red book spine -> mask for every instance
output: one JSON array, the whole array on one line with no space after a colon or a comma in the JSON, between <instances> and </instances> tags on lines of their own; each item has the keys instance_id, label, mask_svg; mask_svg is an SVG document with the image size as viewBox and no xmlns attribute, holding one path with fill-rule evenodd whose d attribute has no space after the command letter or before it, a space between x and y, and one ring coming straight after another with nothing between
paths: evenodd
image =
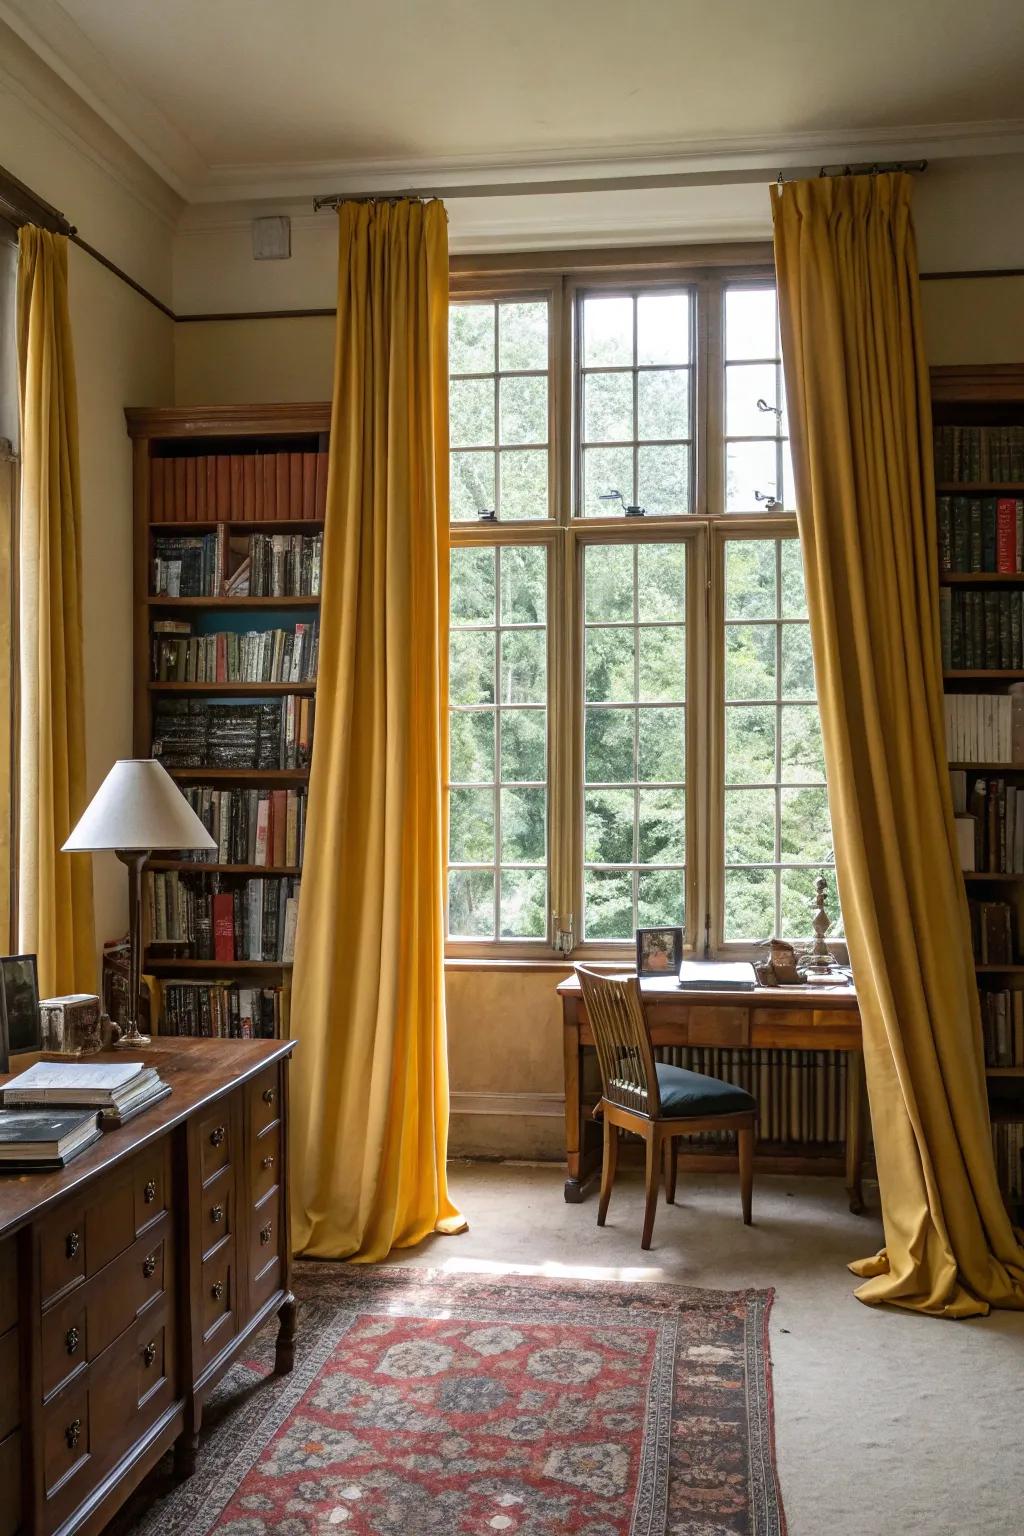
<instances>
[{"instance_id":1,"label":"red book spine","mask_svg":"<svg viewBox=\"0 0 1024 1536\"><path fill-rule=\"evenodd\" d=\"M204 522L208 520L210 516L207 498L207 456L200 456L195 459L196 479L196 515L197 521Z\"/></svg>"},{"instance_id":2,"label":"red book spine","mask_svg":"<svg viewBox=\"0 0 1024 1536\"><path fill-rule=\"evenodd\" d=\"M317 456L315 452L307 452L302 455L303 462L302 483L302 518L307 521L312 521L316 515L316 468Z\"/></svg>"},{"instance_id":3,"label":"red book spine","mask_svg":"<svg viewBox=\"0 0 1024 1536\"><path fill-rule=\"evenodd\" d=\"M327 497L328 450L320 450L316 456L315 516L322 519L325 517Z\"/></svg>"},{"instance_id":4,"label":"red book spine","mask_svg":"<svg viewBox=\"0 0 1024 1536\"><path fill-rule=\"evenodd\" d=\"M268 453L261 456L259 461L262 479L263 516L265 520L272 521L277 518L277 492L276 455Z\"/></svg>"},{"instance_id":5,"label":"red book spine","mask_svg":"<svg viewBox=\"0 0 1024 1536\"><path fill-rule=\"evenodd\" d=\"M187 520L186 503L187 494L186 485L186 460L180 457L173 460L173 516L175 520Z\"/></svg>"},{"instance_id":6,"label":"red book spine","mask_svg":"<svg viewBox=\"0 0 1024 1536\"><path fill-rule=\"evenodd\" d=\"M272 855L271 862L278 867L286 865L287 801L287 791L283 789L276 789L271 792L272 811L271 820L272 842Z\"/></svg>"},{"instance_id":7,"label":"red book spine","mask_svg":"<svg viewBox=\"0 0 1024 1536\"><path fill-rule=\"evenodd\" d=\"M290 456L290 480L288 504L285 516L290 519L297 520L301 518L302 510L303 456L301 452L292 452Z\"/></svg>"},{"instance_id":8,"label":"red book spine","mask_svg":"<svg viewBox=\"0 0 1024 1536\"><path fill-rule=\"evenodd\" d=\"M214 958L218 961L233 961L235 957L234 948L234 928L233 897L230 892L215 893L212 898L214 939Z\"/></svg>"},{"instance_id":9,"label":"red book spine","mask_svg":"<svg viewBox=\"0 0 1024 1536\"><path fill-rule=\"evenodd\" d=\"M155 521L162 521L164 516L165 474L167 461L160 458L150 458L150 520Z\"/></svg>"},{"instance_id":10,"label":"red book spine","mask_svg":"<svg viewBox=\"0 0 1024 1536\"><path fill-rule=\"evenodd\" d=\"M242 457L243 508L242 515L243 519L248 522L255 521L257 517L256 495L257 489L257 467L256 456L251 453Z\"/></svg>"},{"instance_id":11,"label":"red book spine","mask_svg":"<svg viewBox=\"0 0 1024 1536\"><path fill-rule=\"evenodd\" d=\"M288 519L289 514L290 456L287 452L279 452L274 455L276 480L276 516L278 520Z\"/></svg>"},{"instance_id":12,"label":"red book spine","mask_svg":"<svg viewBox=\"0 0 1024 1536\"><path fill-rule=\"evenodd\" d=\"M229 520L231 504L231 460L229 455L220 455L214 458L216 486L215 505L217 519L223 521Z\"/></svg>"},{"instance_id":13,"label":"red book spine","mask_svg":"<svg viewBox=\"0 0 1024 1536\"><path fill-rule=\"evenodd\" d=\"M197 461L195 457L189 457L184 460L185 470L185 516L187 521L192 522L197 521Z\"/></svg>"},{"instance_id":14,"label":"red book spine","mask_svg":"<svg viewBox=\"0 0 1024 1536\"><path fill-rule=\"evenodd\" d=\"M243 484L242 455L232 454L230 458L230 505L229 514L230 520L239 521L243 519Z\"/></svg>"},{"instance_id":15,"label":"red book spine","mask_svg":"<svg viewBox=\"0 0 1024 1536\"><path fill-rule=\"evenodd\" d=\"M1001 573L1014 573L1017 569L1016 532L1016 501L1010 498L1000 498L997 503L997 570Z\"/></svg>"}]
</instances>

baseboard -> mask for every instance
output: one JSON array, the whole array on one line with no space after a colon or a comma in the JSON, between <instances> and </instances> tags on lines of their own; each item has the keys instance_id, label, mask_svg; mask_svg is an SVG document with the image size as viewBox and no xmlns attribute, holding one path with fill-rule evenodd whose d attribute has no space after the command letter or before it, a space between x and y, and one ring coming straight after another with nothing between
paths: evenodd
<instances>
[{"instance_id":1,"label":"baseboard","mask_svg":"<svg viewBox=\"0 0 1024 1536\"><path fill-rule=\"evenodd\" d=\"M551 1117L560 1119L564 1116L565 1104L564 1094L554 1093L466 1092L453 1091L450 1096L450 1110L452 1115L492 1115L512 1117Z\"/></svg>"}]
</instances>

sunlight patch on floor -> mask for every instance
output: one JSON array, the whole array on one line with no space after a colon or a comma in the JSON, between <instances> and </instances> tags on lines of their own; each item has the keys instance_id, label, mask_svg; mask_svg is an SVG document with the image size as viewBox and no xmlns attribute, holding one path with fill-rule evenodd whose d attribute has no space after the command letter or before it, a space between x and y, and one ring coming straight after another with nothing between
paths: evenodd
<instances>
[{"instance_id":1,"label":"sunlight patch on floor","mask_svg":"<svg viewBox=\"0 0 1024 1536\"><path fill-rule=\"evenodd\" d=\"M537 1276L549 1278L628 1282L645 1282L666 1280L665 1271L657 1267L605 1266L570 1264L548 1261L537 1264L524 1264L468 1258L450 1258L440 1266L443 1272L489 1275L510 1275Z\"/></svg>"}]
</instances>

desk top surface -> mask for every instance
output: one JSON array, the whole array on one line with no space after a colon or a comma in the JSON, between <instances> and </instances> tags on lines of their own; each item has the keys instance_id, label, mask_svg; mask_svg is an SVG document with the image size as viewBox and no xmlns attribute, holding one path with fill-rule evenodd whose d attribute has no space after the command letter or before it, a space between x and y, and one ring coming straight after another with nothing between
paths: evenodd
<instances>
[{"instance_id":1,"label":"desk top surface","mask_svg":"<svg viewBox=\"0 0 1024 1536\"><path fill-rule=\"evenodd\" d=\"M128 1050L98 1053L85 1059L91 1062L139 1060L157 1069L164 1081L171 1084L172 1092L151 1108L143 1111L121 1127L103 1132L99 1139L62 1169L18 1174L0 1172L0 1239L22 1226L81 1185L114 1166L251 1077L272 1062L292 1053L294 1041L174 1038L132 1052ZM28 1056L9 1074L0 1076L0 1087L37 1059L48 1059L45 1054Z\"/></svg>"},{"instance_id":2,"label":"desk top surface","mask_svg":"<svg viewBox=\"0 0 1024 1536\"><path fill-rule=\"evenodd\" d=\"M768 987L759 986L743 990L709 990L681 986L674 976L641 978L641 992L645 1003L681 1002L692 1006L777 1007L801 1007L817 1009L857 1009L856 990L850 985L826 985L815 983ZM580 998L581 990L577 977L573 974L558 985L557 993L564 998ZM631 979L632 972L617 974L617 979Z\"/></svg>"}]
</instances>

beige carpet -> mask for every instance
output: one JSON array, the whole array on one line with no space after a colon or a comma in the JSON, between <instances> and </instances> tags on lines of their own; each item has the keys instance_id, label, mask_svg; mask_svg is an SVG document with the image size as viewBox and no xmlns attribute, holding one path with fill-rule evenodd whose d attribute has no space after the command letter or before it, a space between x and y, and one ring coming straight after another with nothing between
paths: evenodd
<instances>
[{"instance_id":1,"label":"beige carpet","mask_svg":"<svg viewBox=\"0 0 1024 1536\"><path fill-rule=\"evenodd\" d=\"M403 1263L646 1279L715 1287L775 1286L778 1295L771 1320L779 1465L790 1536L1017 1536L1024 1528L1024 1314L995 1313L988 1320L954 1323L865 1308L852 1297L855 1283L844 1262L875 1250L882 1236L875 1216L852 1217L839 1182L807 1178L763 1178L755 1187L753 1227L742 1227L736 1179L721 1175L680 1176L676 1208L659 1205L652 1250L641 1253L642 1192L637 1174L623 1172L617 1184L604 1230L596 1227L596 1198L572 1207L562 1201L562 1172L554 1167L453 1164L452 1189L471 1225L464 1236L435 1239L399 1257Z\"/></svg>"}]
</instances>

